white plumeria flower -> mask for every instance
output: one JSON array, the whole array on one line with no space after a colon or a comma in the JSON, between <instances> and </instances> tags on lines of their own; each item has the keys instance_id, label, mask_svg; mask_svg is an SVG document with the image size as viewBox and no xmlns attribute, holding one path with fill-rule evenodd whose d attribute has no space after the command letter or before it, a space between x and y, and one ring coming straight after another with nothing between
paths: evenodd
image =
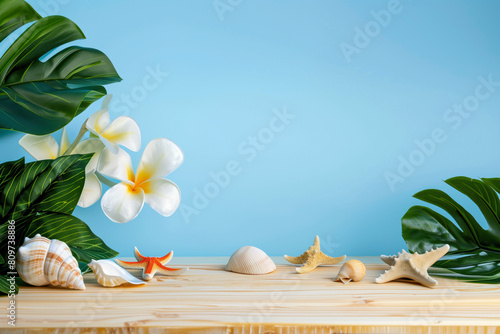
<instances>
[{"instance_id":1,"label":"white plumeria flower","mask_svg":"<svg viewBox=\"0 0 500 334\"><path fill-rule=\"evenodd\" d=\"M24 136L19 140L19 143L35 160L55 159L63 154L67 150L70 145L69 139L65 128L63 128L61 136L61 145L59 145L55 139L50 135L44 135L40 136L28 134Z\"/></svg>"},{"instance_id":2,"label":"white plumeria flower","mask_svg":"<svg viewBox=\"0 0 500 334\"><path fill-rule=\"evenodd\" d=\"M121 116L110 123L110 118L108 108L112 95L108 94L104 99L100 110L94 113L87 121L86 126L89 131L100 139L106 147L116 154L119 149L119 144L133 151L139 151L141 144L140 130L136 122L132 118L125 116Z\"/></svg>"},{"instance_id":3,"label":"white plumeria flower","mask_svg":"<svg viewBox=\"0 0 500 334\"><path fill-rule=\"evenodd\" d=\"M85 184L78 205L82 207L87 207L95 203L100 198L102 193L101 184L94 172L97 166L100 154L105 147L98 138L82 140L76 147L72 153L77 154L83 154L94 153L94 155L86 166L86 171ZM55 159L63 155L70 146L70 142L65 128L63 127L60 146L55 139L50 135L39 136L27 134L20 139L19 143L31 156L37 160Z\"/></svg>"},{"instance_id":4,"label":"white plumeria flower","mask_svg":"<svg viewBox=\"0 0 500 334\"><path fill-rule=\"evenodd\" d=\"M117 154L113 154L111 150L105 148L101 155L97 171L106 176L121 181L106 192L102 197L101 204L103 211L110 220L119 223L125 223L135 218L141 210L145 202L163 216L169 216L174 213L180 203L180 192L177 186L172 182L163 178L182 164L183 160L183 154L180 148L170 140L163 138L159 138L151 141L144 150L137 170L134 174L130 155L120 148Z\"/></svg>"},{"instance_id":5,"label":"white plumeria flower","mask_svg":"<svg viewBox=\"0 0 500 334\"><path fill-rule=\"evenodd\" d=\"M82 141L77 145L73 152L75 154L84 154L95 153L86 166L86 175L84 188L78 203L79 206L85 208L91 206L99 200L102 194L102 185L95 173L96 168L99 161L100 155L105 147L103 143L97 138L90 138Z\"/></svg>"}]
</instances>

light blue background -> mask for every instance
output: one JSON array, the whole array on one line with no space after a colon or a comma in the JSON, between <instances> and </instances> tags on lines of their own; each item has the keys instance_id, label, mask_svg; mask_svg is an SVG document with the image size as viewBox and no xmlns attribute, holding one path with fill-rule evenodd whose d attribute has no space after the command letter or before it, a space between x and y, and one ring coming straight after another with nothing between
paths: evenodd
<instances>
[{"instance_id":1,"label":"light blue background","mask_svg":"<svg viewBox=\"0 0 500 334\"><path fill-rule=\"evenodd\" d=\"M104 216L99 203L88 209L77 209L75 214L86 222L109 245L125 256L131 256L134 245L147 255L162 255L173 248L177 256L227 256L242 245L254 245L273 255L298 255L311 244L316 234L320 235L325 251L333 255L377 255L397 252L405 246L401 236L400 219L410 206L419 202L411 197L416 192L429 187L448 189L441 180L454 176L487 177L500 176L500 87L460 124L443 119L447 110L475 93L480 75L500 82L499 1L400 1L399 12L378 32L373 29L370 43L347 61L341 49L342 42L355 46L355 29L376 28L372 11L386 10L390 1L232 1L231 9L219 16L212 1L121 1L31 0L31 4L42 13L63 15L75 21L88 38L75 44L97 48L108 54L124 81L106 87L115 96L111 116L129 115L137 121L142 131L143 148L152 138L165 137L177 143L184 151L185 163L168 177L181 188L183 208L194 207L195 194L211 182L210 172L225 170L227 162L236 160L242 171L203 208L186 219L180 210L166 219L147 206L134 221L116 225ZM398 173L400 155L407 160L419 148L415 142L429 138L436 127L443 130L445 138L404 181L391 188L386 180L386 172ZM250 153L242 154L241 149L249 149L249 137L265 132L274 116L273 110L285 109L295 117L249 162ZM1 131L1 161L14 160L26 154L17 143L22 134ZM100 100L72 122L68 129L72 140L85 119L100 107ZM160 78L157 88L145 90L144 83L150 70L158 69L170 75ZM133 107L127 104L125 96L135 95ZM141 153L132 153L134 164L138 163Z\"/></svg>"}]
</instances>

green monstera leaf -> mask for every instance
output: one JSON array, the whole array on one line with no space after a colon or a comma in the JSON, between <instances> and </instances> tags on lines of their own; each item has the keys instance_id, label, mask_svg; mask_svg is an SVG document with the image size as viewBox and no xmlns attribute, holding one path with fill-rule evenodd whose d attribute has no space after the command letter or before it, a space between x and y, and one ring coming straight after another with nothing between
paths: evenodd
<instances>
[{"instance_id":1,"label":"green monstera leaf","mask_svg":"<svg viewBox=\"0 0 500 334\"><path fill-rule=\"evenodd\" d=\"M53 160L44 160L25 164L24 159L0 164L0 275L6 275L10 272L15 271L12 255L16 253L26 237L32 237L39 234L50 239L57 239L67 243L76 259L82 263L81 268L86 269L85 263L89 263L91 259L102 259L114 257L119 254L110 248L98 237L91 230L84 222L72 215L84 186L85 178L85 167L93 154L63 156ZM4 289L7 285L3 283L0 287L0 292L9 293ZM12 228L16 233L8 233Z\"/></svg>"},{"instance_id":2,"label":"green monstera leaf","mask_svg":"<svg viewBox=\"0 0 500 334\"><path fill-rule=\"evenodd\" d=\"M8 129L38 135L45 135L62 128L94 102L106 94L106 90L102 85L120 81L121 79L107 56L99 50L74 46L63 49L43 63L40 58L52 50L66 43L85 38L83 33L73 21L61 16L49 16L42 19L24 0L0 0L0 40L4 39L13 31L27 22L36 21L18 37L0 58L0 129Z\"/></svg>"},{"instance_id":3,"label":"green monstera leaf","mask_svg":"<svg viewBox=\"0 0 500 334\"><path fill-rule=\"evenodd\" d=\"M440 208L455 220L455 223L436 211L424 206L412 206L402 218L402 233L410 251L420 253L446 244L450 244L450 250L445 258L435 263L434 267L445 268L456 274L440 273L449 277L475 282L500 284L500 201L498 195L500 191L500 178L493 178L473 179L465 177L456 177L444 181L449 185L472 200L480 210L488 226L485 230L472 215L472 214L443 191L434 189L430 189L419 192L414 197Z\"/></svg>"},{"instance_id":4,"label":"green monstera leaf","mask_svg":"<svg viewBox=\"0 0 500 334\"><path fill-rule=\"evenodd\" d=\"M41 18L41 17L29 4L24 1L14 0L5 0L0 2L0 8L2 9L2 13L0 15L0 42L6 38L13 32L25 24L37 20Z\"/></svg>"}]
</instances>

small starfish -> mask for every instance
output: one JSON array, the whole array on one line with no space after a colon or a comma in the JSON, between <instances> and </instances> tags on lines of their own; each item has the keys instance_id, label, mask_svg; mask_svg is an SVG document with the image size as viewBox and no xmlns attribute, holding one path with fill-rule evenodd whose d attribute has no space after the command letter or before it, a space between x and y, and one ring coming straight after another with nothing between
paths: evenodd
<instances>
[{"instance_id":1,"label":"small starfish","mask_svg":"<svg viewBox=\"0 0 500 334\"><path fill-rule=\"evenodd\" d=\"M142 275L145 280L151 280L154 276L156 272L166 275L178 275L183 273L189 268L180 268L176 269L163 266L170 261L173 256L173 251L171 251L166 255L162 257L146 257L140 254L136 246L134 252L137 262L129 262L115 259L116 263L124 268L131 269L143 268L143 273Z\"/></svg>"},{"instance_id":2,"label":"small starfish","mask_svg":"<svg viewBox=\"0 0 500 334\"><path fill-rule=\"evenodd\" d=\"M283 256L287 261L293 264L305 264L301 267L296 268L297 273L307 273L313 270L320 265L331 265L336 264L343 261L347 256L331 257L324 254L320 249L320 243L319 236L316 236L314 243L310 248L301 255L297 257L293 257L286 255Z\"/></svg>"},{"instance_id":3,"label":"small starfish","mask_svg":"<svg viewBox=\"0 0 500 334\"><path fill-rule=\"evenodd\" d=\"M414 254L409 253L404 250L396 256L389 256L381 255L381 259L386 263L392 267L387 270L376 279L376 283L385 283L400 278L410 278L428 287L436 286L438 282L428 275L427 271L433 264L447 253L450 248L447 244L439 248L425 252L424 254L412 253Z\"/></svg>"}]
</instances>

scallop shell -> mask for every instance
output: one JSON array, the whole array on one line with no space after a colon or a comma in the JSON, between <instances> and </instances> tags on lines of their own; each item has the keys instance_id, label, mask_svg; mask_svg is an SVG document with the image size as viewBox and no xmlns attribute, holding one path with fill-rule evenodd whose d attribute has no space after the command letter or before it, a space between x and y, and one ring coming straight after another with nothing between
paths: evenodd
<instances>
[{"instance_id":1,"label":"scallop shell","mask_svg":"<svg viewBox=\"0 0 500 334\"><path fill-rule=\"evenodd\" d=\"M236 272L236 273L257 275L262 274L267 274L272 272L276 270L276 266L269 256L264 252L258 248L251 246L244 246L233 253L226 266L226 270Z\"/></svg>"},{"instance_id":2,"label":"scallop shell","mask_svg":"<svg viewBox=\"0 0 500 334\"><path fill-rule=\"evenodd\" d=\"M83 278L76 259L72 255L71 251L66 243L55 239L51 240L38 234L33 238L25 238L25 241L18 251L16 258L16 266L18 274L26 283L37 286L51 285L83 290L85 289Z\"/></svg>"},{"instance_id":3,"label":"scallop shell","mask_svg":"<svg viewBox=\"0 0 500 334\"><path fill-rule=\"evenodd\" d=\"M357 282L363 279L366 273L366 269L364 265L361 261L353 259L348 261L344 263L342 267L341 267L337 276L334 280L335 281L341 280L345 285L351 281Z\"/></svg>"},{"instance_id":4,"label":"scallop shell","mask_svg":"<svg viewBox=\"0 0 500 334\"><path fill-rule=\"evenodd\" d=\"M114 262L109 260L92 260L88 265L94 273L98 282L105 287L114 287L123 284L127 283L139 285L140 284L145 284L147 283L135 277Z\"/></svg>"}]
</instances>

